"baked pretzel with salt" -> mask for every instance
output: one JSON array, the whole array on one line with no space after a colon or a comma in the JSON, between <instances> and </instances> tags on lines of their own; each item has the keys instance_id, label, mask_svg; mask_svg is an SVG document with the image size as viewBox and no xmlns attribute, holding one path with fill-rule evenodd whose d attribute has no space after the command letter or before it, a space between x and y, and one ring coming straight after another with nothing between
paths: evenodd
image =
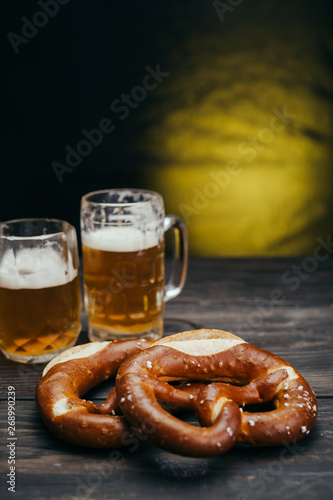
<instances>
[{"instance_id":1,"label":"baked pretzel with salt","mask_svg":"<svg viewBox=\"0 0 333 500\"><path fill-rule=\"evenodd\" d=\"M36 403L45 425L59 438L67 442L78 445L95 448L111 448L123 446L123 437L129 434L130 428L123 416L117 414L119 409L114 388L102 406L82 399L83 395L93 388L116 374L121 364L127 357L140 351L151 345L153 341L137 340L94 342L70 348L52 360L45 368L36 390Z\"/></svg>"},{"instance_id":2,"label":"baked pretzel with salt","mask_svg":"<svg viewBox=\"0 0 333 500\"><path fill-rule=\"evenodd\" d=\"M311 431L317 416L317 403L315 395L303 377L288 363L271 353L250 344L230 333L217 330L197 330L174 335L161 339L148 348L125 361L119 369L116 380L116 388L119 405L125 417L138 432L146 433L149 441L162 448L182 455L199 457L219 455L227 451L237 442L263 446L280 445L299 440ZM184 380L202 382L202 386L195 384L195 391L191 391L191 382L186 391L172 387L172 402L194 411L202 427L195 426L179 420L160 406L168 403L167 387L169 382ZM249 404L272 403L272 411L255 412L242 411L242 407Z\"/></svg>"}]
</instances>

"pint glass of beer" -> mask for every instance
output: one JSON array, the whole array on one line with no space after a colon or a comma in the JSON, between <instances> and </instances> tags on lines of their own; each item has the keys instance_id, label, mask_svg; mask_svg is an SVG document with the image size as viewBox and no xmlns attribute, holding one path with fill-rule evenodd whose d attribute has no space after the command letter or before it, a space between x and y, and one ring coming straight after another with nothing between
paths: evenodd
<instances>
[{"instance_id":1,"label":"pint glass of beer","mask_svg":"<svg viewBox=\"0 0 333 500\"><path fill-rule=\"evenodd\" d=\"M46 362L75 343L80 331L81 298L77 241L75 228L65 221L45 219L21 219L0 223L0 348L6 357L15 361L29 363Z\"/></svg>"},{"instance_id":2,"label":"pint glass of beer","mask_svg":"<svg viewBox=\"0 0 333 500\"><path fill-rule=\"evenodd\" d=\"M91 341L102 340L136 338L159 339L163 334L163 312L164 302L178 295L184 286L187 267L187 234L185 224L176 216L165 216L163 199L160 194L146 190L132 189L113 189L89 193L82 198L81 211L81 230L84 272L85 306L89 321L89 337ZM173 239L173 257L170 280L165 284L164 257L165 250L164 234L167 229L172 229Z\"/></svg>"}]
</instances>

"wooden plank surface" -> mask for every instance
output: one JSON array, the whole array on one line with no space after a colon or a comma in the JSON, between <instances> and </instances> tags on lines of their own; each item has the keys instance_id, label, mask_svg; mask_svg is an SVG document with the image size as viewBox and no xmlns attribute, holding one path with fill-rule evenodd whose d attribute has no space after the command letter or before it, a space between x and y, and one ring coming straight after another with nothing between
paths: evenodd
<instances>
[{"instance_id":1,"label":"wooden plank surface","mask_svg":"<svg viewBox=\"0 0 333 500\"><path fill-rule=\"evenodd\" d=\"M223 456L206 459L194 459L182 457L161 450L146 443L117 451L91 451L68 445L58 440L46 430L32 401L20 401L17 407L17 489L14 498L27 499L83 498L90 492L88 498L113 499L142 499L147 500L179 498L184 494L186 498L216 500L221 498L244 499L265 499L280 500L282 493L284 500L300 499L305 500L330 498L325 494L333 491L333 399L319 399L319 417L314 430L297 445L291 445L287 448L257 448L237 446ZM6 407L2 403L1 416L1 428L6 426ZM5 453L1 460L1 471L8 469Z\"/></svg>"},{"instance_id":2,"label":"wooden plank surface","mask_svg":"<svg viewBox=\"0 0 333 500\"><path fill-rule=\"evenodd\" d=\"M165 334L201 327L225 329L241 336L246 340L281 356L302 373L317 394L319 406L319 416L314 430L298 444L288 448L258 448L237 446L221 457L208 459L189 459L165 452L143 442L138 449L123 449L112 452L91 451L68 445L58 440L46 430L35 407L34 392L44 365L25 366L0 358L1 498L12 498L13 494L7 491L6 476L8 472L7 389L10 384L16 388L17 441L16 446L17 469L15 498L31 500L102 499L171 499L184 497L194 499L218 499L227 498L239 500L266 499L330 499L333 493L333 378L332 333L333 305L333 259L320 263L315 272L304 272L304 259L197 259L190 261L187 284L180 297L167 303L165 311ZM113 383L108 381L88 395L98 402L105 398ZM83 316L83 329L78 342L87 343L86 320ZM303 278L296 283L293 266L300 266ZM280 302L272 302L272 290L281 290Z\"/></svg>"}]
</instances>

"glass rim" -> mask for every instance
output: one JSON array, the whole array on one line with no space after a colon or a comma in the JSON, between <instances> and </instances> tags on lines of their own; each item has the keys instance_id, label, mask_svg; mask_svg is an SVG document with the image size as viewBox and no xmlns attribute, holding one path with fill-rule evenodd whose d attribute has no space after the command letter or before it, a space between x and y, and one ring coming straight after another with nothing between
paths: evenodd
<instances>
[{"instance_id":1,"label":"glass rim","mask_svg":"<svg viewBox=\"0 0 333 500\"><path fill-rule=\"evenodd\" d=\"M159 200L163 202L163 198L161 194L155 191L146 189L136 188L112 188L106 189L93 191L86 194L82 196L81 201L81 205L84 203L92 205L104 206L117 207L121 206L124 207L137 206L141 204L149 203L154 200ZM144 194L151 195L150 199L138 201L130 202L110 202L96 201L87 199L92 196L105 194L110 193L125 193L123 192L136 193L140 193Z\"/></svg>"},{"instance_id":2,"label":"glass rim","mask_svg":"<svg viewBox=\"0 0 333 500\"><path fill-rule=\"evenodd\" d=\"M0 234L0 239L8 239L12 238L19 239L30 239L45 238L50 237L62 234L66 234L72 231L76 232L75 227L67 221L65 220L50 218L36 217L38 218L20 218L3 221L0 221L0 228L6 226L14 225L22 223L32 223L36 222L49 224L50 223L62 225L57 232L51 231L47 233L34 234L22 236L16 235L17 236Z\"/></svg>"}]
</instances>

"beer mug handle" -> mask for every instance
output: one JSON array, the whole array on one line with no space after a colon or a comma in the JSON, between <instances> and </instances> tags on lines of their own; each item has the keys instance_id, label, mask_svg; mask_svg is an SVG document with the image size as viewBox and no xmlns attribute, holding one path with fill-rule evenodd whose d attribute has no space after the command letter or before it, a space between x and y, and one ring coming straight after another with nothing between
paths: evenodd
<instances>
[{"instance_id":1,"label":"beer mug handle","mask_svg":"<svg viewBox=\"0 0 333 500\"><path fill-rule=\"evenodd\" d=\"M183 288L185 283L187 270L188 258L188 247L187 230L185 224L179 217L172 215L167 215L164 220L164 232L170 229L172 230L172 245L173 249L171 273L170 277L165 287L165 301L172 299L179 295Z\"/></svg>"}]
</instances>

